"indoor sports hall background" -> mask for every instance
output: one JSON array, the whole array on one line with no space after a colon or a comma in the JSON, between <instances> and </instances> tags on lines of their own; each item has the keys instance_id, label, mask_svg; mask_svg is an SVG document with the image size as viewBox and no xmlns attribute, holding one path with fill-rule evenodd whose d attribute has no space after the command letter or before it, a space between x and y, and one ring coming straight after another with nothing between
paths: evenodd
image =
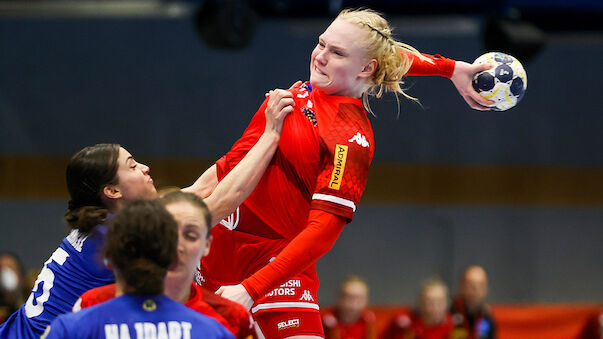
<instances>
[{"instance_id":1,"label":"indoor sports hall background","mask_svg":"<svg viewBox=\"0 0 603 339\"><path fill-rule=\"evenodd\" d=\"M420 99L422 106L403 100L398 118L395 97L373 104L376 151L367 188L354 218L330 253L319 261L322 305L333 303L338 282L351 273L363 275L370 284L373 304L391 305L412 303L422 280L439 275L454 291L461 269L470 264L480 264L490 273L490 302L496 304L603 304L603 111L601 107L603 44L602 23L603 4L599 1L501 1L494 6L475 1L352 1L384 10L396 29L397 37L423 51L470 62L485 52L484 29L494 24L504 32L487 36L490 49L509 39L514 43L528 73L528 90L521 104L507 112L480 112L469 109L447 78L407 78L408 93ZM157 186L188 185L228 149L241 134L269 88L287 87L297 80L307 80L310 51L336 11L348 1L251 1L257 17L238 9L233 17L235 30L230 47L214 46L199 36L198 29L211 41L220 22L202 18L196 26L196 10L212 1L54 1L40 2L0 1L0 250L18 253L28 269L40 267L67 232L61 218L66 208L64 169L69 156L85 146L101 142L118 142L149 166ZM502 18L525 19L516 23L496 20Z\"/></svg>"}]
</instances>

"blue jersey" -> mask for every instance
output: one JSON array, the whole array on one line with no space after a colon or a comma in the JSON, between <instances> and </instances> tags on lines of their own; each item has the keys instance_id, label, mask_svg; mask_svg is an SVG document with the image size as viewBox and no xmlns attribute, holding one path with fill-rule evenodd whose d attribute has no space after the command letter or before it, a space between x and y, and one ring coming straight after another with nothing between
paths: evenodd
<instances>
[{"instance_id":1,"label":"blue jersey","mask_svg":"<svg viewBox=\"0 0 603 339\"><path fill-rule=\"evenodd\" d=\"M59 315L71 311L74 304L81 294L92 288L106 285L115 281L112 271L107 269L103 263L101 250L103 245L107 226L97 225L88 236L83 236L76 230L71 232L46 262L33 286L32 291L26 303L5 322L0 327L0 339L9 338L39 338L51 321Z\"/></svg>"},{"instance_id":2,"label":"blue jersey","mask_svg":"<svg viewBox=\"0 0 603 339\"><path fill-rule=\"evenodd\" d=\"M182 339L200 338L209 339L234 339L233 335L224 327L215 320L199 313L163 295L151 296L140 296L128 294L74 313L62 315L53 321L42 338L49 339L57 338L64 339L102 339L137 339L151 338Z\"/></svg>"}]
</instances>

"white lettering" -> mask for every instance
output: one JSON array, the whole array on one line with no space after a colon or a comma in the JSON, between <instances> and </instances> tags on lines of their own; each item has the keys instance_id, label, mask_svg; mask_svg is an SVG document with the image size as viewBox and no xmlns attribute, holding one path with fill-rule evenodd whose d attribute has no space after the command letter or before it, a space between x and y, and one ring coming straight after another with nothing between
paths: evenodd
<instances>
[{"instance_id":1,"label":"white lettering","mask_svg":"<svg viewBox=\"0 0 603 339\"><path fill-rule=\"evenodd\" d=\"M168 323L168 327L169 335L170 339L181 339L182 335L182 332L180 324L176 321L169 321Z\"/></svg>"},{"instance_id":2,"label":"white lettering","mask_svg":"<svg viewBox=\"0 0 603 339\"><path fill-rule=\"evenodd\" d=\"M144 334L144 339L157 339L157 329L155 324L149 322L145 322L144 324L143 322Z\"/></svg>"},{"instance_id":3,"label":"white lettering","mask_svg":"<svg viewBox=\"0 0 603 339\"><path fill-rule=\"evenodd\" d=\"M105 332L105 338L108 339L119 339L118 328L119 327L115 324L105 324L104 328Z\"/></svg>"},{"instance_id":4,"label":"white lettering","mask_svg":"<svg viewBox=\"0 0 603 339\"><path fill-rule=\"evenodd\" d=\"M299 280L290 280L280 286L281 287L301 287L301 281Z\"/></svg>"},{"instance_id":5,"label":"white lettering","mask_svg":"<svg viewBox=\"0 0 603 339\"><path fill-rule=\"evenodd\" d=\"M127 324L123 323L120 326L120 339L130 339L130 334L129 329Z\"/></svg>"},{"instance_id":6,"label":"white lettering","mask_svg":"<svg viewBox=\"0 0 603 339\"><path fill-rule=\"evenodd\" d=\"M183 339L191 339L191 331L192 327L191 323L187 322L181 322L182 329L183 335Z\"/></svg>"},{"instance_id":7,"label":"white lettering","mask_svg":"<svg viewBox=\"0 0 603 339\"><path fill-rule=\"evenodd\" d=\"M165 323L163 322L161 322L157 324L157 339L169 339L168 334L167 327Z\"/></svg>"},{"instance_id":8,"label":"white lettering","mask_svg":"<svg viewBox=\"0 0 603 339\"><path fill-rule=\"evenodd\" d=\"M157 324L149 322L138 322L134 323L134 328L136 332L136 339L191 339L192 324L188 322L168 321L170 322L158 322ZM123 323L119 325L119 334L118 332L118 324L105 324L105 335L107 339L131 339L128 324Z\"/></svg>"},{"instance_id":9,"label":"white lettering","mask_svg":"<svg viewBox=\"0 0 603 339\"><path fill-rule=\"evenodd\" d=\"M299 327L300 322L299 319L291 319L286 322L280 322L277 324L277 328L280 330L291 327Z\"/></svg>"},{"instance_id":10,"label":"white lettering","mask_svg":"<svg viewBox=\"0 0 603 339\"><path fill-rule=\"evenodd\" d=\"M296 292L295 288L276 288L271 292L266 295L266 296L270 297L271 296L293 296L297 293Z\"/></svg>"},{"instance_id":11,"label":"white lettering","mask_svg":"<svg viewBox=\"0 0 603 339\"><path fill-rule=\"evenodd\" d=\"M138 339L144 339L143 323L135 323L134 325L135 327L137 338Z\"/></svg>"}]
</instances>

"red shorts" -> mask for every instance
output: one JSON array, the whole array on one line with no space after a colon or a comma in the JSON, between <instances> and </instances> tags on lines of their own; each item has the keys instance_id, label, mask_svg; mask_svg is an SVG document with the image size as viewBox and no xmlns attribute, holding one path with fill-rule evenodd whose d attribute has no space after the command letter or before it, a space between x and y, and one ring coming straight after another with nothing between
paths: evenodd
<instances>
[{"instance_id":1,"label":"red shorts","mask_svg":"<svg viewBox=\"0 0 603 339\"><path fill-rule=\"evenodd\" d=\"M267 339L280 339L300 335L310 335L324 337L322 323L320 314L315 312L267 312L256 314L255 319L263 337Z\"/></svg>"},{"instance_id":2,"label":"red shorts","mask_svg":"<svg viewBox=\"0 0 603 339\"><path fill-rule=\"evenodd\" d=\"M216 226L211 229L212 239L210 254L202 259L198 281L203 286L214 291L223 285L231 285L238 284L270 262L289 243L283 239L268 239L242 232L230 230L222 226ZM295 333L311 333L322 336L322 327L317 299L317 292L319 285L315 264L255 301L251 309L252 314L262 329L266 329L270 334L264 332L267 338L272 338L270 328L277 332L288 333L298 331ZM300 323L296 328L295 319L299 319ZM280 323L281 329L277 329ZM280 316L289 317L285 319ZM292 319L292 323L287 322Z\"/></svg>"}]
</instances>

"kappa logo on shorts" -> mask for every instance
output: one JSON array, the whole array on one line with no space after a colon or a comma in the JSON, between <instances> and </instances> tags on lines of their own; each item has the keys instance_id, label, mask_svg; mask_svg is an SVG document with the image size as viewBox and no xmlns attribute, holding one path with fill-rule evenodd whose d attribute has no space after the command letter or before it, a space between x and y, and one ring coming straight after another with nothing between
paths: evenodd
<instances>
[{"instance_id":1,"label":"kappa logo on shorts","mask_svg":"<svg viewBox=\"0 0 603 339\"><path fill-rule=\"evenodd\" d=\"M300 323L300 320L298 319L291 319L287 321L279 322L277 325L277 327L279 331L282 330L295 327L299 327Z\"/></svg>"},{"instance_id":2,"label":"kappa logo on shorts","mask_svg":"<svg viewBox=\"0 0 603 339\"><path fill-rule=\"evenodd\" d=\"M347 157L348 149L348 145L343 145L337 144L335 148L334 167L328 187L335 190L339 190L344 172Z\"/></svg>"},{"instance_id":3,"label":"kappa logo on shorts","mask_svg":"<svg viewBox=\"0 0 603 339\"><path fill-rule=\"evenodd\" d=\"M312 301L314 301L314 299L311 294L309 290L304 290L303 294L300 298L299 300Z\"/></svg>"}]
</instances>

